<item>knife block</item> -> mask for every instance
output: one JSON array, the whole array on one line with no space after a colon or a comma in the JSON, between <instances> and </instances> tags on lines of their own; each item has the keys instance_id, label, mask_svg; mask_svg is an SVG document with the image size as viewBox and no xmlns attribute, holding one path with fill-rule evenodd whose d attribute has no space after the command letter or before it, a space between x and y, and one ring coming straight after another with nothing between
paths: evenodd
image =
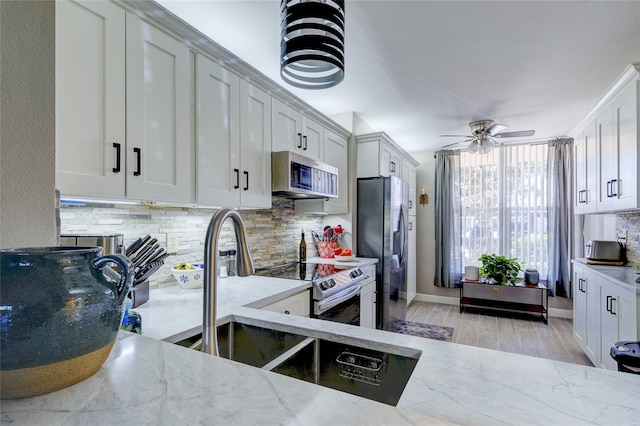
<instances>
[{"instance_id":1,"label":"knife block","mask_svg":"<svg viewBox=\"0 0 640 426\"><path fill-rule=\"evenodd\" d=\"M146 280L132 287L131 290L132 308L135 308L143 304L149 300L149 282L150 281Z\"/></svg>"}]
</instances>

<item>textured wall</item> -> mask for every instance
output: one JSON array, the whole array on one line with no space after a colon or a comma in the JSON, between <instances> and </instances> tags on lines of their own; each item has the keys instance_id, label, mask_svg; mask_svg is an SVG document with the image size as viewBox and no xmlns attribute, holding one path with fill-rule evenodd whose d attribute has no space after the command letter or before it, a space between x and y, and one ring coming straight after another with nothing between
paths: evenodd
<instances>
[{"instance_id":1,"label":"textured wall","mask_svg":"<svg viewBox=\"0 0 640 426\"><path fill-rule=\"evenodd\" d=\"M0 247L53 245L55 241L55 197L54 193L55 169L55 3L51 1L4 1L0 2L0 49L2 57L0 64L1 85L0 100Z\"/></svg>"},{"instance_id":2,"label":"textured wall","mask_svg":"<svg viewBox=\"0 0 640 426\"><path fill-rule=\"evenodd\" d=\"M640 211L635 211L615 213L616 223L616 234L622 234L626 229L627 233L627 258L629 265L637 269L640 269Z\"/></svg>"},{"instance_id":3,"label":"textured wall","mask_svg":"<svg viewBox=\"0 0 640 426\"><path fill-rule=\"evenodd\" d=\"M125 244L129 245L137 238L148 234L157 239L162 247L166 247L166 237L168 233L178 234L179 252L167 258L162 269L155 273L149 282L152 287L170 286L177 284L170 273L169 268L179 262L202 262L204 254L204 241L208 225L216 210L113 204L88 203L83 206L67 205L63 204L61 210L62 233L81 234L124 234ZM240 210L246 230L248 243L256 268L298 259L298 250L301 232L305 229L308 258L318 254L310 234L310 230L321 230L323 217L306 214L295 213L293 201L273 197L273 209L263 210ZM219 249L235 248L235 238L230 220L225 222L219 244Z\"/></svg>"}]
</instances>

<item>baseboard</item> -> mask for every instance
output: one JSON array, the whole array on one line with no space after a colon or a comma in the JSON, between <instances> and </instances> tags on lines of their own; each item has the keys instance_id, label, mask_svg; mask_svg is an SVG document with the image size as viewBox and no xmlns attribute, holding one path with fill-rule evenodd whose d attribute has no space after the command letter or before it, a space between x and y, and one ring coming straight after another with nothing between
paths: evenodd
<instances>
[{"instance_id":1,"label":"baseboard","mask_svg":"<svg viewBox=\"0 0 640 426\"><path fill-rule=\"evenodd\" d=\"M427 302L444 304L455 305L459 305L459 297L442 296L427 294L417 293L413 300Z\"/></svg>"},{"instance_id":2,"label":"baseboard","mask_svg":"<svg viewBox=\"0 0 640 426\"><path fill-rule=\"evenodd\" d=\"M418 301L436 303L452 305L459 305L459 297L442 296L427 294L417 293L413 300ZM549 308L549 316L552 317L571 319L573 318L573 311L571 310L555 308Z\"/></svg>"}]
</instances>

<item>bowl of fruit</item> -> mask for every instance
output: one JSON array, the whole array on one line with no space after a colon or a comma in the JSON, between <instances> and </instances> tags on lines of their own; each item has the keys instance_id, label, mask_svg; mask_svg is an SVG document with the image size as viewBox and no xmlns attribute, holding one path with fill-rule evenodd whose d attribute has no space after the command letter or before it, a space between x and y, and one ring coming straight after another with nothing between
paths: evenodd
<instances>
[{"instance_id":1,"label":"bowl of fruit","mask_svg":"<svg viewBox=\"0 0 640 426\"><path fill-rule=\"evenodd\" d=\"M336 261L341 262L346 262L351 261L355 259L355 257L352 252L351 249L347 248L345 249L341 249L341 250L338 254L337 249L334 253L334 257Z\"/></svg>"},{"instance_id":2,"label":"bowl of fruit","mask_svg":"<svg viewBox=\"0 0 640 426\"><path fill-rule=\"evenodd\" d=\"M181 288L190 289L194 289L201 288L203 284L204 268L204 264L200 263L178 263L175 268L171 268L171 272Z\"/></svg>"}]
</instances>

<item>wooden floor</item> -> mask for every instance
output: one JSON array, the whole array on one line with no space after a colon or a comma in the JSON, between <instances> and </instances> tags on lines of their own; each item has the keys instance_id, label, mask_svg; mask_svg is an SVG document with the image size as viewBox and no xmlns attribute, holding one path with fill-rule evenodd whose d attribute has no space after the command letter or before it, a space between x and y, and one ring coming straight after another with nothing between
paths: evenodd
<instances>
[{"instance_id":1,"label":"wooden floor","mask_svg":"<svg viewBox=\"0 0 640 426\"><path fill-rule=\"evenodd\" d=\"M514 317L508 314L494 314L490 312L467 308L460 314L458 305L451 305L413 301L407 309L407 321L443 326L454 327L452 342L561 361L583 365L594 366L577 344L572 334L572 320L563 318L549 317L548 325L532 316L531 319L520 316Z\"/></svg>"}]
</instances>

